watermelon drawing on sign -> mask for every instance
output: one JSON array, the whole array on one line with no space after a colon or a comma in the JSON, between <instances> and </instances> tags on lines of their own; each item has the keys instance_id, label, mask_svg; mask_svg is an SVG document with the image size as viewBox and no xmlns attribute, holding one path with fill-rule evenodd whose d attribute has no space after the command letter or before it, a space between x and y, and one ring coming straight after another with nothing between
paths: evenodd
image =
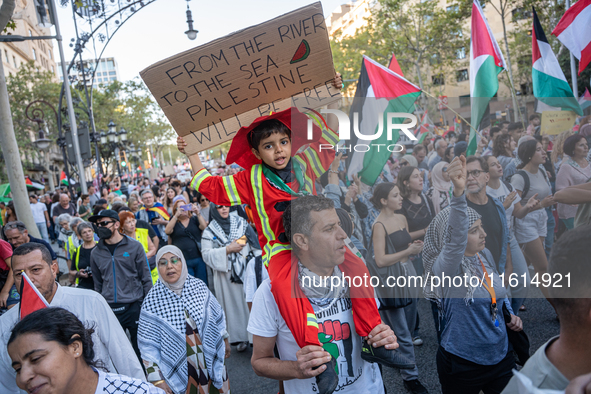
<instances>
[{"instance_id":1,"label":"watermelon drawing on sign","mask_svg":"<svg viewBox=\"0 0 591 394\"><path fill-rule=\"evenodd\" d=\"M310 53L310 49L309 45L305 39L303 39L293 56L289 64L293 64L301 61L307 59Z\"/></svg>"}]
</instances>

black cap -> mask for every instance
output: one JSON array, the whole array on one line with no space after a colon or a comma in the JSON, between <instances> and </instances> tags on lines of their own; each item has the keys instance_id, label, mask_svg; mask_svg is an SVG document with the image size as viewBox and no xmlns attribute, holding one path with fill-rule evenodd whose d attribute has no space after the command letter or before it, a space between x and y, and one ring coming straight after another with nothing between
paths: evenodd
<instances>
[{"instance_id":1,"label":"black cap","mask_svg":"<svg viewBox=\"0 0 591 394\"><path fill-rule=\"evenodd\" d=\"M101 210L98 214L98 215L91 216L89 219L90 222L95 223L102 218L109 218L113 219L117 221L120 221L119 216L114 210Z\"/></svg>"}]
</instances>

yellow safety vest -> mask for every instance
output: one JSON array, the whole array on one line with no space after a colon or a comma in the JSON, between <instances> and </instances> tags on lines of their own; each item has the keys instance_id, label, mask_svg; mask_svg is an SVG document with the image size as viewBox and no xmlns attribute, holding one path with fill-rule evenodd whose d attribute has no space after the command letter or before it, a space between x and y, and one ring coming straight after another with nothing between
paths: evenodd
<instances>
[{"instance_id":1,"label":"yellow safety vest","mask_svg":"<svg viewBox=\"0 0 591 394\"><path fill-rule=\"evenodd\" d=\"M144 248L146 254L147 252L148 254L149 246L148 248L149 243L148 242L149 234L148 229L138 228L136 228L136 240L141 243ZM151 270L151 276L153 284L155 284L158 279L158 269L157 264L155 268Z\"/></svg>"},{"instance_id":2,"label":"yellow safety vest","mask_svg":"<svg viewBox=\"0 0 591 394\"><path fill-rule=\"evenodd\" d=\"M66 248L67 250L67 256L71 261L74 252L76 249L74 245L74 243L73 236L74 238L75 234L73 234L68 237L67 242Z\"/></svg>"}]
</instances>

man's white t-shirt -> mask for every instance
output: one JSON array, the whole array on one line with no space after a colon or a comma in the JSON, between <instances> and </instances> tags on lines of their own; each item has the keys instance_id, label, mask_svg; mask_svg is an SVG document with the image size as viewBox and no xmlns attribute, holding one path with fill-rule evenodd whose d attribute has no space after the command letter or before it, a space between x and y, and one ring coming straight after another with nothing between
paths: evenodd
<instances>
[{"instance_id":1,"label":"man's white t-shirt","mask_svg":"<svg viewBox=\"0 0 591 394\"><path fill-rule=\"evenodd\" d=\"M30 203L31 208L33 215L33 216L35 223L46 223L46 219L44 214L47 210L45 204L37 202L38 203Z\"/></svg>"},{"instance_id":2,"label":"man's white t-shirt","mask_svg":"<svg viewBox=\"0 0 591 394\"><path fill-rule=\"evenodd\" d=\"M486 190L487 194L498 199L502 204L506 198L511 192L504 183L502 180L498 189L494 189L487 185ZM508 229L511 230L513 226L514 221L512 216L515 206L515 204L521 201L521 197L517 193L515 199L512 204L509 208L505 209Z\"/></svg>"},{"instance_id":3,"label":"man's white t-shirt","mask_svg":"<svg viewBox=\"0 0 591 394\"><path fill-rule=\"evenodd\" d=\"M352 313L352 305L349 298L331 299L328 305L321 307L312 302L319 328L319 338L325 350L336 358L339 378L339 383L335 392L342 393L384 393L381 375L377 364L366 362L361 359L361 339L355 331ZM300 349L280 313L271 291L270 281L267 279L261 284L254 297L248 326L248 330L251 334L263 337L276 337L276 343L279 354L281 360L297 361L296 352ZM311 393L318 392L315 378L295 379L283 382L286 393Z\"/></svg>"}]
</instances>

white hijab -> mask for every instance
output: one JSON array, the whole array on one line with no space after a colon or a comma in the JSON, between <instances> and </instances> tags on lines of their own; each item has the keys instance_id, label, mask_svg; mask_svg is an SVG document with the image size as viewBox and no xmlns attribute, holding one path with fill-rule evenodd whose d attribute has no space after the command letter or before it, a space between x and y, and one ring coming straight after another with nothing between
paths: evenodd
<instances>
[{"instance_id":1,"label":"white hijab","mask_svg":"<svg viewBox=\"0 0 591 394\"><path fill-rule=\"evenodd\" d=\"M158 272L159 278L163 285L168 288L176 294L180 296L182 292L183 287L188 275L188 271L186 262L184 256L182 252L178 247L171 245L166 245L159 250L156 256L156 263L158 264L163 255L167 253L171 253L181 259L182 265L181 275L177 281L173 283L169 283L162 278L159 271L159 265L158 268Z\"/></svg>"}]
</instances>

